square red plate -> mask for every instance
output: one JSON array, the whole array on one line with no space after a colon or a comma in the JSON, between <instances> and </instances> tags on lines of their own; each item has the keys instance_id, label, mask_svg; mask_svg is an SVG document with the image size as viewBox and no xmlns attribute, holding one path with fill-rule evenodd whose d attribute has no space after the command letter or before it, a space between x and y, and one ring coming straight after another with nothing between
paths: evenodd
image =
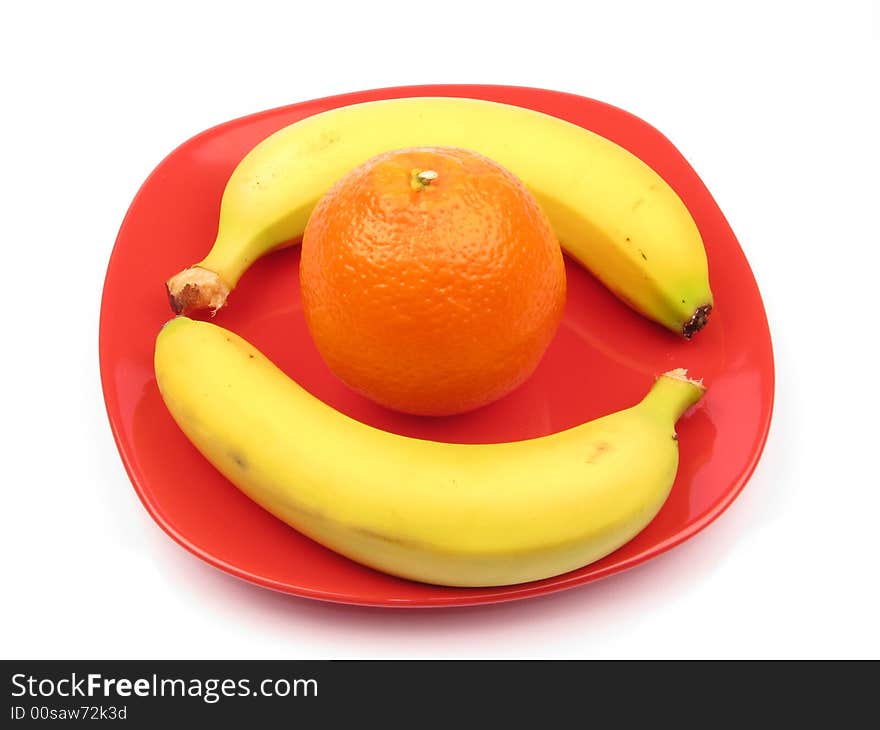
<instances>
[{"instance_id":1,"label":"square red plate","mask_svg":"<svg viewBox=\"0 0 880 730\"><path fill-rule=\"evenodd\" d=\"M300 596L362 605L416 607L468 605L524 598L575 586L630 568L684 541L714 520L739 494L759 459L770 423L775 385L770 335L760 294L742 250L710 193L677 149L654 128L624 111L590 99L553 91L518 87L446 85L380 89L309 101L234 120L199 134L172 152L145 181L124 219L107 270L100 320L100 359L103 390L112 431L131 481L152 518L177 542L212 565L255 584ZM416 418L386 411L348 390L325 368L309 336L300 307L297 246L264 258L247 273L215 321L249 339L303 386L341 411L374 426L406 435L456 442L487 442L523 439L558 431L638 402L658 372L681 366L710 386L706 397L679 425L681 457L678 475L669 499L654 521L630 543L593 565L553 578L517 586L465 589L433 586L399 579L365 568L311 541L258 507L213 469L179 431L160 399L152 368L153 341L161 326L171 315L163 287L166 277L204 256L214 240L222 190L235 165L257 142L289 123L328 109L359 102L407 96L457 96L487 99L539 110L593 130L632 151L659 172L685 201L705 240L716 305L706 329L688 343L632 312L575 263L567 260L568 296L563 325L534 376L509 397L470 414L444 419Z\"/></svg>"}]
</instances>

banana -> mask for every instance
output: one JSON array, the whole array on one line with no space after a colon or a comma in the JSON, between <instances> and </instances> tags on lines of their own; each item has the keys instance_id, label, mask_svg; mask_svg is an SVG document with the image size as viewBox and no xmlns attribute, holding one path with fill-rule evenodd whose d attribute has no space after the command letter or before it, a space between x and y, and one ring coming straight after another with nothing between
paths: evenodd
<instances>
[{"instance_id":1,"label":"banana","mask_svg":"<svg viewBox=\"0 0 880 730\"><path fill-rule=\"evenodd\" d=\"M175 313L222 306L244 272L257 258L300 237L313 207L335 181L372 156L393 149L416 146L466 147L490 157L517 175L535 195L548 216L565 250L637 311L687 338L704 326L713 303L702 238L688 210L673 189L648 165L615 143L571 123L528 109L481 100L443 97L416 97L355 104L321 113L285 127L258 144L234 170L223 193L217 237L206 258L168 279L166 286Z\"/></svg>"},{"instance_id":2,"label":"banana","mask_svg":"<svg viewBox=\"0 0 880 730\"><path fill-rule=\"evenodd\" d=\"M670 492L679 463L675 424L684 411L700 399L705 389L679 369L660 376L644 399L635 406L549 436L516 442L479 445L441 443L394 435L350 419L308 393L244 339L212 323L177 317L164 326L157 338L154 365L159 390L173 418L199 451L225 476L269 512L326 547L380 571L419 581L452 586L506 585L550 577L589 564L628 542L653 519Z\"/></svg>"}]
</instances>

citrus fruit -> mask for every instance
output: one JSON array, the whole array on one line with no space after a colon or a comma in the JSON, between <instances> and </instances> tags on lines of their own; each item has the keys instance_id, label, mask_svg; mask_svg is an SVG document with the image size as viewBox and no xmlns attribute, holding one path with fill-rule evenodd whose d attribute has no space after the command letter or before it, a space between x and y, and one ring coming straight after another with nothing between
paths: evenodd
<instances>
[{"instance_id":1,"label":"citrus fruit","mask_svg":"<svg viewBox=\"0 0 880 730\"><path fill-rule=\"evenodd\" d=\"M332 371L354 390L389 408L418 415L450 415L486 405L512 391L533 372L554 335L561 318L565 295L565 271L560 245L536 199L514 175L490 159L465 149L427 147L396 150L374 157L339 180L320 201L310 216L303 238L300 269L302 298L307 324L319 352Z\"/></svg>"}]
</instances>

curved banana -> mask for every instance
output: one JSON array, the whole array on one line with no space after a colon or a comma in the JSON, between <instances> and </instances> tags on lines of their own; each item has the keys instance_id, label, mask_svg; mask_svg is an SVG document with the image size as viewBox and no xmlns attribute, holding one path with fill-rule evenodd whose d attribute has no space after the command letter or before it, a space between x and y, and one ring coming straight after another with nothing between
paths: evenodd
<instances>
[{"instance_id":1,"label":"curved banana","mask_svg":"<svg viewBox=\"0 0 880 730\"><path fill-rule=\"evenodd\" d=\"M355 421L310 395L242 338L211 323L177 317L165 326L156 340L155 371L161 395L177 424L206 458L247 495L283 521L327 547L373 568L418 581L455 586L482 586L518 583L561 574L595 561L626 543L651 521L667 497L677 472L678 452L674 423L705 389L678 370L661 376L639 405L552 435L518 442L478 445L438 443L391 434Z\"/></svg>"},{"instance_id":2,"label":"curved banana","mask_svg":"<svg viewBox=\"0 0 880 730\"><path fill-rule=\"evenodd\" d=\"M549 217L564 249L593 273L614 293L647 317L688 338L704 325L714 300L709 286L706 256L699 231L682 200L653 169L619 145L571 123L528 109L481 100L440 97L416 97L355 104L321 113L285 127L256 146L233 171L222 198L218 234L210 253L201 261L167 280L169 298L175 313L221 307L245 270L259 257L301 236L314 205L336 180L372 156L393 149L416 146L445 146L471 148L507 167L531 189Z\"/></svg>"}]
</instances>

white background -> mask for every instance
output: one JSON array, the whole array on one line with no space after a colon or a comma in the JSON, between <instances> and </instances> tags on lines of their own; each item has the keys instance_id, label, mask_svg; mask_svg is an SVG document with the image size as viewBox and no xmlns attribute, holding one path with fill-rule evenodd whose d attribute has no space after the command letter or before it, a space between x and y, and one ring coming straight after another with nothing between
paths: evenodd
<instances>
[{"instance_id":1,"label":"white background","mask_svg":"<svg viewBox=\"0 0 880 730\"><path fill-rule=\"evenodd\" d=\"M880 255L877 135L878 8L867 3L680 3L470 2L409 0L403 3L97 3L6 3L1 22L0 252L4 320L2 352L2 578L0 653L4 658L709 657L880 657L877 538L880 501L877 356ZM401 613L327 605L257 589L206 566L174 544L148 517L127 480L106 423L97 360L98 306L106 263L126 208L144 178L172 148L204 128L250 112L335 93L390 85L441 82L503 83L554 88L605 100L643 117L670 137L706 181L739 237L762 288L774 338L778 384L774 423L763 461L743 494L720 520L681 547L626 574L546 598L485 608Z\"/></svg>"}]
</instances>

